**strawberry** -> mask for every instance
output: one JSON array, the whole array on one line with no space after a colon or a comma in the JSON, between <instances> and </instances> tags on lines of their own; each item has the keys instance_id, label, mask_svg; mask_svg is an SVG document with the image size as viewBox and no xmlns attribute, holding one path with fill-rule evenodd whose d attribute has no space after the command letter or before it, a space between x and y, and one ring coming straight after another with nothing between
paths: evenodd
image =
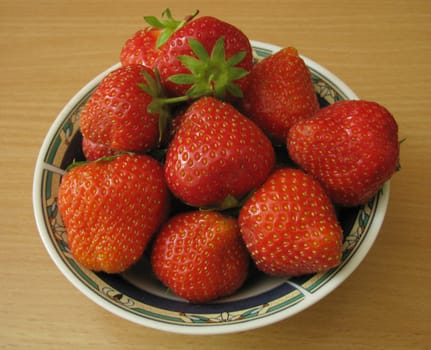
<instances>
[{"instance_id":1,"label":"strawberry","mask_svg":"<svg viewBox=\"0 0 431 350\"><path fill-rule=\"evenodd\" d=\"M108 157L113 155L117 152L116 151L102 144L95 143L90 140L89 139L84 137L82 140L82 150L86 160L89 161L93 161L103 157Z\"/></svg>"},{"instance_id":2,"label":"strawberry","mask_svg":"<svg viewBox=\"0 0 431 350\"><path fill-rule=\"evenodd\" d=\"M58 195L58 205L67 233L67 240L72 256L84 266L92 270L113 273L122 272L139 260L152 236L162 223L167 214L168 206L168 190L164 180L162 167L156 160L145 155L134 155L125 154L82 164L71 168L62 178Z\"/></svg>"},{"instance_id":3,"label":"strawberry","mask_svg":"<svg viewBox=\"0 0 431 350\"><path fill-rule=\"evenodd\" d=\"M123 66L134 64L141 64L153 70L155 66L155 62L160 55L161 51L156 46L157 41L160 36L161 31L159 28L147 27L137 31L136 33L125 42L120 54L120 61Z\"/></svg>"},{"instance_id":4,"label":"strawberry","mask_svg":"<svg viewBox=\"0 0 431 350\"><path fill-rule=\"evenodd\" d=\"M170 94L179 96L188 95L194 99L209 95L222 99L233 99L242 96L242 91L248 84L247 75L251 69L253 64L252 50L249 40L245 34L234 26L213 17L206 16L192 20L176 31L161 48L162 53L155 65L160 73L162 83Z\"/></svg>"},{"instance_id":5,"label":"strawberry","mask_svg":"<svg viewBox=\"0 0 431 350\"><path fill-rule=\"evenodd\" d=\"M211 301L233 293L241 287L247 276L249 263L249 256L240 235L236 219L214 211L193 211L172 216L162 228L153 245L151 255L151 262L153 270L156 276L177 295L194 303Z\"/></svg>"},{"instance_id":6,"label":"strawberry","mask_svg":"<svg viewBox=\"0 0 431 350\"><path fill-rule=\"evenodd\" d=\"M354 206L363 204L369 201L398 168L399 160L398 126L394 118L386 108L374 102L355 100L353 101L339 101L322 109L310 119L298 122L290 130L287 141L288 151L292 159L321 182L334 202L344 206Z\"/></svg>"},{"instance_id":7,"label":"strawberry","mask_svg":"<svg viewBox=\"0 0 431 350\"><path fill-rule=\"evenodd\" d=\"M269 140L255 124L236 110L232 105L215 99L211 97L203 97L192 104L181 118L181 122L167 151L165 166L165 175L168 185L175 196L190 205L198 207L216 206L222 203L225 199L240 198L263 183L273 168L275 161L274 150Z\"/></svg>"},{"instance_id":8,"label":"strawberry","mask_svg":"<svg viewBox=\"0 0 431 350\"><path fill-rule=\"evenodd\" d=\"M343 233L334 211L334 207L319 182L301 170L288 168L282 168L275 171L261 187L249 198L241 209L239 216L239 223L242 237L258 269L270 275L299 275L325 271L339 264L341 256Z\"/></svg>"},{"instance_id":9,"label":"strawberry","mask_svg":"<svg viewBox=\"0 0 431 350\"><path fill-rule=\"evenodd\" d=\"M186 17L184 20L180 21L174 19L169 9L167 9L162 13L162 17L167 17L160 20L153 16L145 16L144 19L149 26L139 30L125 42L120 54L120 60L122 65L141 64L150 68L151 69L155 69L155 62L161 53L160 46L162 46L174 32L197 15L197 11L194 15Z\"/></svg>"},{"instance_id":10,"label":"strawberry","mask_svg":"<svg viewBox=\"0 0 431 350\"><path fill-rule=\"evenodd\" d=\"M135 64L133 65L123 66L109 73L101 82L85 105L80 116L81 130L83 137L88 139L94 143L101 144L118 151L143 152L150 150L158 146L160 135L160 128L168 117L169 113L162 102L163 94L153 71L141 65Z\"/></svg>"},{"instance_id":11,"label":"strawberry","mask_svg":"<svg viewBox=\"0 0 431 350\"><path fill-rule=\"evenodd\" d=\"M244 97L242 101L242 111L260 126L275 141L284 143L289 129L297 121L308 118L318 111L319 106L309 70L295 48L289 47L275 53L254 65L248 77L249 81L248 87L244 92Z\"/></svg>"}]
</instances>

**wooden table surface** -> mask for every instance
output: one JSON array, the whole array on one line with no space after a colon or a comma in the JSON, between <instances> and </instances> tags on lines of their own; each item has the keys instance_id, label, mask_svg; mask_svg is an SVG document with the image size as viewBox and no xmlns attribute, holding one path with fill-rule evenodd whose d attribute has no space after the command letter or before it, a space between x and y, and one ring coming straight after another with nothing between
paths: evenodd
<instances>
[{"instance_id":1,"label":"wooden table surface","mask_svg":"<svg viewBox=\"0 0 431 350\"><path fill-rule=\"evenodd\" d=\"M0 349L196 349L265 349L431 349L431 331L431 243L431 114L431 4L428 0L382 1L367 0L355 1L234 0L220 4L216 1L189 1L161 2L141 0L135 1L0 0L0 162L1 166L0 321ZM64 278L49 257L39 237L34 219L31 199L33 170L39 149L46 132L63 106L86 82L119 60L119 52L125 40L143 25L143 15L159 15L167 5L175 15L184 16L199 7L202 15L212 15L231 22L242 29L250 38L283 46L296 46L302 54L320 63L344 80L361 98L378 101L392 111L399 124L401 138L406 138L401 151L402 170L391 180L391 196L386 218L375 244L359 268L336 290L309 309L279 323L249 332L205 337L170 334L136 325L112 315L85 297Z\"/></svg>"}]
</instances>

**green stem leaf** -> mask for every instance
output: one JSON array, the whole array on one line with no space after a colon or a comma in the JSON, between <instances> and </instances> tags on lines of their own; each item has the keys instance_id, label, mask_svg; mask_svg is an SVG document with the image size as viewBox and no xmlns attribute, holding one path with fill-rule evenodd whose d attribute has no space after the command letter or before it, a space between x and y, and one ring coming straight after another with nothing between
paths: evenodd
<instances>
[{"instance_id":1,"label":"green stem leaf","mask_svg":"<svg viewBox=\"0 0 431 350\"><path fill-rule=\"evenodd\" d=\"M183 20L175 20L173 17L169 8L166 8L161 15L162 19L158 19L157 17L153 16L144 16L144 19L151 27L160 29L161 32L156 43L156 48L161 47L175 32L189 22L198 15L199 11L200 10L196 10L194 14L186 16Z\"/></svg>"},{"instance_id":2,"label":"green stem leaf","mask_svg":"<svg viewBox=\"0 0 431 350\"><path fill-rule=\"evenodd\" d=\"M177 57L180 61L190 72L190 74L179 74L168 77L168 80L177 84L187 85L191 85L186 94L192 99L196 99L201 97L210 95L222 100L225 100L228 94L234 97L242 97L243 94L236 81L246 76L250 71L236 66L246 58L246 51L241 51L236 53L226 60L225 42L223 35L216 41L210 55L202 44L197 39L190 38L189 43L191 50L196 57L189 55L184 55Z\"/></svg>"}]
</instances>

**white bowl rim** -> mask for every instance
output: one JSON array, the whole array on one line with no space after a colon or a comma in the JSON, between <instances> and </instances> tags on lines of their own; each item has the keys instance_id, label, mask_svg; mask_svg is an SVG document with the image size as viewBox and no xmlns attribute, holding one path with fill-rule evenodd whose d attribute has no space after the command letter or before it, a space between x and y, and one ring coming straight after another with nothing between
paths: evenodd
<instances>
[{"instance_id":1,"label":"white bowl rim","mask_svg":"<svg viewBox=\"0 0 431 350\"><path fill-rule=\"evenodd\" d=\"M49 169L49 165L44 162L51 140L68 114L69 110L91 90L97 86L108 73L120 67L119 62L99 74L77 92L63 108L54 121L44 139L35 165L32 194L35 221L42 241L50 257L61 272L76 288L91 300L106 310L118 316L137 324L164 331L183 334L196 335L223 334L246 331L270 325L292 316L309 307L323 298L339 286L359 265L368 253L374 242L383 223L389 199L389 181L385 183L382 194L379 200L379 207L374 217L368 233L361 243L351 260L313 295L306 295L305 300L284 310L266 317L253 320L244 323L220 325L216 327L206 326L195 327L186 325L184 326L167 324L147 318L140 317L112 304L101 298L73 274L59 256L45 226L40 197L43 169ZM308 67L321 74L339 88L348 99L359 99L357 95L339 78L324 67L307 57L301 55ZM250 39L252 46L276 52L282 49L282 47Z\"/></svg>"}]
</instances>

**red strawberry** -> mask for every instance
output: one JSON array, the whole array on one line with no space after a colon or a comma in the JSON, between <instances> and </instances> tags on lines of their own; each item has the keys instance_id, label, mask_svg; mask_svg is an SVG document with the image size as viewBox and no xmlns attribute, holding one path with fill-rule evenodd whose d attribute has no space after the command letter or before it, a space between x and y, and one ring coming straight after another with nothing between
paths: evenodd
<instances>
[{"instance_id":1,"label":"red strawberry","mask_svg":"<svg viewBox=\"0 0 431 350\"><path fill-rule=\"evenodd\" d=\"M193 98L197 98L202 96L211 95L221 99L239 97L243 96L241 90L247 86L248 80L246 76L251 69L253 62L251 45L246 35L234 26L213 17L206 16L194 19L175 32L161 49L162 53L156 64L160 74L162 83L170 93L180 96L187 94Z\"/></svg>"},{"instance_id":2,"label":"red strawberry","mask_svg":"<svg viewBox=\"0 0 431 350\"><path fill-rule=\"evenodd\" d=\"M99 144L95 143L84 137L82 140L82 150L85 157L87 161L93 161L103 157L108 157L113 155L117 152L116 151L102 144Z\"/></svg>"},{"instance_id":3,"label":"red strawberry","mask_svg":"<svg viewBox=\"0 0 431 350\"><path fill-rule=\"evenodd\" d=\"M95 143L104 145L115 150L136 152L141 151L147 151L157 146L159 138L159 123L165 116L163 109L154 110L150 108L160 93L155 82L155 75L149 68L135 64L136 65L123 66L113 71L104 78L84 107L80 117L82 135ZM150 86L146 91L140 86Z\"/></svg>"},{"instance_id":4,"label":"red strawberry","mask_svg":"<svg viewBox=\"0 0 431 350\"><path fill-rule=\"evenodd\" d=\"M370 200L397 169L399 162L398 126L395 120L388 110L379 104L372 102L356 101L340 101L322 109L311 119L299 122L293 126L289 133L287 141L289 154L293 160L321 182L334 202L346 206L353 206L363 204Z\"/></svg>"},{"instance_id":5,"label":"red strawberry","mask_svg":"<svg viewBox=\"0 0 431 350\"><path fill-rule=\"evenodd\" d=\"M332 203L319 183L309 175L298 169L283 168L274 172L265 183L249 198L240 211L239 222L241 233L245 243L258 269L272 275L299 275L325 271L339 264L341 256L343 233L336 217Z\"/></svg>"},{"instance_id":6,"label":"red strawberry","mask_svg":"<svg viewBox=\"0 0 431 350\"><path fill-rule=\"evenodd\" d=\"M160 46L162 46L174 32L197 15L197 11L194 15L186 17L183 21L178 21L173 18L169 9L167 9L162 13L162 17L167 17L160 20L153 16L147 16L143 19L151 26L149 26L138 31L125 42L120 54L120 60L122 65L141 64L154 70L156 60L161 54Z\"/></svg>"},{"instance_id":7,"label":"red strawberry","mask_svg":"<svg viewBox=\"0 0 431 350\"><path fill-rule=\"evenodd\" d=\"M176 196L186 203L196 207L217 205L232 196L239 198L262 184L270 173L275 163L274 151L269 140L258 127L229 104L217 100L211 97L204 97L192 104L183 116L179 127L168 149L165 164L165 176L169 187Z\"/></svg>"},{"instance_id":8,"label":"red strawberry","mask_svg":"<svg viewBox=\"0 0 431 350\"><path fill-rule=\"evenodd\" d=\"M244 90L244 98L242 102L243 112L254 121L271 137L277 141L284 143L289 129L296 121L308 118L318 111L319 107L318 101L314 89L310 73L303 60L298 54L297 50L293 48L285 48L255 64L249 76L249 84L248 89Z\"/></svg>"},{"instance_id":9,"label":"red strawberry","mask_svg":"<svg viewBox=\"0 0 431 350\"><path fill-rule=\"evenodd\" d=\"M240 288L248 274L249 256L240 235L237 222L233 217L225 216L218 212L210 211L194 211L173 216L162 228L153 245L151 256L152 267L157 277L177 295L192 302L207 302L233 293Z\"/></svg>"},{"instance_id":10,"label":"red strawberry","mask_svg":"<svg viewBox=\"0 0 431 350\"><path fill-rule=\"evenodd\" d=\"M154 69L156 59L160 56L161 50L155 47L161 32L162 31L158 28L147 27L138 31L125 42L120 54L120 60L122 65L124 66L132 64L141 64L150 68L150 69Z\"/></svg>"},{"instance_id":11,"label":"red strawberry","mask_svg":"<svg viewBox=\"0 0 431 350\"><path fill-rule=\"evenodd\" d=\"M110 159L104 159L73 167L62 178L58 195L58 207L66 228L68 244L71 252L75 259L84 266L92 270L113 273L124 271L137 261L143 253L150 239L159 227L166 216L168 208L168 190L163 178L162 166L156 160L144 155L132 155L124 154Z\"/></svg>"}]
</instances>

